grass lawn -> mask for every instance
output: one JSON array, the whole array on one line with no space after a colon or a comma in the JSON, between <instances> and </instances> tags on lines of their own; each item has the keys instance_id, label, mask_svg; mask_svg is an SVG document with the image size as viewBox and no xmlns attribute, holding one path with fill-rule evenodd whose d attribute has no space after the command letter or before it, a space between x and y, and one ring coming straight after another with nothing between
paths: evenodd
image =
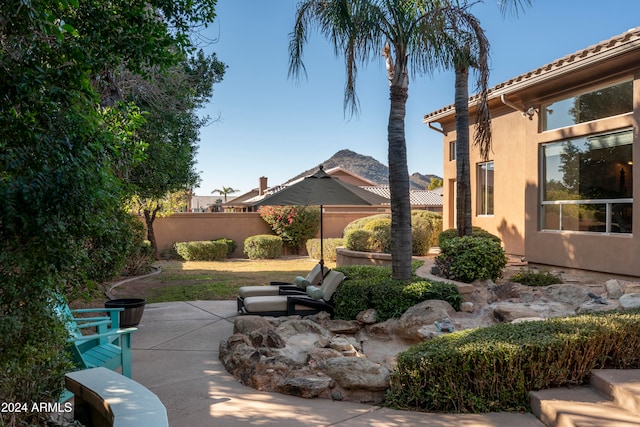
<instances>
[{"instance_id":1,"label":"grass lawn","mask_svg":"<svg viewBox=\"0 0 640 427\"><path fill-rule=\"evenodd\" d=\"M114 298L144 298L149 303L176 301L209 300L227 300L236 299L238 287L250 285L268 285L270 281L293 281L296 276L305 276L318 261L305 257L296 256L269 260L229 259L222 261L209 262L201 261L161 261L155 264L162 272L156 275L123 284L113 289L112 293ZM327 264L330 268L335 266Z\"/></svg>"}]
</instances>

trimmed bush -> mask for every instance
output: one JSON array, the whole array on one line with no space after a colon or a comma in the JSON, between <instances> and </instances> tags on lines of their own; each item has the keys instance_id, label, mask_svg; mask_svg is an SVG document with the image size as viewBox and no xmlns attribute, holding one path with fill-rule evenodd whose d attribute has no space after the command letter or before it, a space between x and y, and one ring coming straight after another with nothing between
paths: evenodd
<instances>
[{"instance_id":1,"label":"trimmed bush","mask_svg":"<svg viewBox=\"0 0 640 427\"><path fill-rule=\"evenodd\" d=\"M412 254L415 256L424 256L428 254L430 248L436 246L438 243L438 237L442 230L442 216L437 213L426 211L412 211Z\"/></svg>"},{"instance_id":2,"label":"trimmed bush","mask_svg":"<svg viewBox=\"0 0 640 427\"><path fill-rule=\"evenodd\" d=\"M227 253L226 258L230 257L233 252L237 249L237 244L234 240L226 238L219 238L213 240L219 242L224 242L227 246Z\"/></svg>"},{"instance_id":3,"label":"trimmed bush","mask_svg":"<svg viewBox=\"0 0 640 427\"><path fill-rule=\"evenodd\" d=\"M244 240L244 252L249 259L274 259L280 257L282 253L283 244L282 237L271 235L253 235Z\"/></svg>"},{"instance_id":4,"label":"trimmed bush","mask_svg":"<svg viewBox=\"0 0 640 427\"><path fill-rule=\"evenodd\" d=\"M364 252L370 252L372 247L372 233L369 231L361 229L351 229L345 232L345 236L344 239L345 243L345 247L350 250Z\"/></svg>"},{"instance_id":5,"label":"trimmed bush","mask_svg":"<svg viewBox=\"0 0 640 427\"><path fill-rule=\"evenodd\" d=\"M189 242L176 242L174 246L177 253L184 261L216 261L224 259L226 257L228 250L227 244L225 242L217 241L193 241Z\"/></svg>"},{"instance_id":6,"label":"trimmed bush","mask_svg":"<svg viewBox=\"0 0 640 427\"><path fill-rule=\"evenodd\" d=\"M335 262L337 258L336 249L344 245L344 239L340 238L328 238L323 240L322 244L324 260L326 261ZM310 258L316 259L320 260L321 247L321 243L320 239L311 239L306 242L306 249L308 254Z\"/></svg>"},{"instance_id":7,"label":"trimmed bush","mask_svg":"<svg viewBox=\"0 0 640 427\"><path fill-rule=\"evenodd\" d=\"M149 272L154 261L155 261L153 248L150 241L144 240L131 250L127 259L125 267L123 271L123 275L134 276L144 274Z\"/></svg>"},{"instance_id":8,"label":"trimmed bush","mask_svg":"<svg viewBox=\"0 0 640 427\"><path fill-rule=\"evenodd\" d=\"M479 227L474 226L472 229L472 237L482 237L491 239L497 242L497 243L501 243L501 239L498 237ZM458 236L457 229L448 229L440 233L438 237L438 246L441 246L451 239Z\"/></svg>"},{"instance_id":9,"label":"trimmed bush","mask_svg":"<svg viewBox=\"0 0 640 427\"><path fill-rule=\"evenodd\" d=\"M459 310L462 299L454 285L442 283L434 283L415 276L411 282L398 281L391 278L391 271L390 267L370 266L345 266L334 269L343 272L348 279L338 289L334 297L335 318L347 320L353 320L361 312L370 308L376 309L378 322L402 315L407 309L423 301L430 299L440 299L449 302L455 309ZM417 262L412 265L414 271L418 268L421 262Z\"/></svg>"},{"instance_id":10,"label":"trimmed bush","mask_svg":"<svg viewBox=\"0 0 640 427\"><path fill-rule=\"evenodd\" d=\"M397 408L436 412L529 411L528 391L587 383L591 369L607 368L622 369L638 368L640 361L640 310L627 312L594 313L563 318L555 318L544 321L504 324L452 333L421 343L398 355L396 368L392 373L391 386L387 394L387 404Z\"/></svg>"},{"instance_id":11,"label":"trimmed bush","mask_svg":"<svg viewBox=\"0 0 640 427\"><path fill-rule=\"evenodd\" d=\"M529 286L545 286L563 283L562 278L558 275L554 274L547 270L540 271L536 271L530 268L524 269L521 268L518 273L514 274L511 278L511 281L520 283Z\"/></svg>"},{"instance_id":12,"label":"trimmed bush","mask_svg":"<svg viewBox=\"0 0 640 427\"><path fill-rule=\"evenodd\" d=\"M363 225L363 230L371 232L371 251L385 253L390 253L391 249L391 218L374 218Z\"/></svg>"},{"instance_id":13,"label":"trimmed bush","mask_svg":"<svg viewBox=\"0 0 640 427\"><path fill-rule=\"evenodd\" d=\"M463 237L455 237L445 241L440 247L441 253L436 259L436 265L442 276L453 280L470 283L476 280L484 280L488 279L495 280L502 277L503 271L507 264L507 257L500 244L493 239L489 238L465 236Z\"/></svg>"},{"instance_id":14,"label":"trimmed bush","mask_svg":"<svg viewBox=\"0 0 640 427\"><path fill-rule=\"evenodd\" d=\"M345 247L350 250L366 252L377 252L390 253L391 247L391 218L389 214L378 214L352 221L345 228L343 234L346 240ZM421 256L427 255L430 248L436 244L438 236L442 229L442 218L440 214L427 211L412 211L412 255Z\"/></svg>"}]
</instances>

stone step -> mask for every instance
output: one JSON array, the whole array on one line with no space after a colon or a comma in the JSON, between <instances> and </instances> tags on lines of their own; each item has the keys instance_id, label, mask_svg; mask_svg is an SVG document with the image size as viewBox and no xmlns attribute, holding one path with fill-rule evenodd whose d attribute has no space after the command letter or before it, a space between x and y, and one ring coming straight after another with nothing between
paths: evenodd
<instances>
[{"instance_id":1,"label":"stone step","mask_svg":"<svg viewBox=\"0 0 640 427\"><path fill-rule=\"evenodd\" d=\"M612 400L615 404L628 411L640 417L640 369L628 369L624 370L610 369L592 370L590 377L590 386Z\"/></svg>"},{"instance_id":2,"label":"stone step","mask_svg":"<svg viewBox=\"0 0 640 427\"><path fill-rule=\"evenodd\" d=\"M587 386L582 387L571 387L557 388L530 392L530 402L533 413L548 427L640 427L640 417L618 406L606 396Z\"/></svg>"}]
</instances>

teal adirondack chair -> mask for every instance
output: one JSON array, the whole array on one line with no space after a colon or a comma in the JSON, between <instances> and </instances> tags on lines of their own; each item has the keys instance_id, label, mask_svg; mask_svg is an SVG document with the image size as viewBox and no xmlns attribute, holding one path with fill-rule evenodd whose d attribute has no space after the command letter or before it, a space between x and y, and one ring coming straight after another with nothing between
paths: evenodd
<instances>
[{"instance_id":1,"label":"teal adirondack chair","mask_svg":"<svg viewBox=\"0 0 640 427\"><path fill-rule=\"evenodd\" d=\"M98 367L103 367L114 370L121 367L122 375L131 378L131 334L138 328L119 328L119 313L124 308L104 308L71 310L66 303L57 303L55 311L64 319L66 327L69 332L68 348L79 369ZM106 313L108 316L88 317L78 317L74 315L82 313ZM96 334L83 334L81 330L94 327Z\"/></svg>"}]
</instances>

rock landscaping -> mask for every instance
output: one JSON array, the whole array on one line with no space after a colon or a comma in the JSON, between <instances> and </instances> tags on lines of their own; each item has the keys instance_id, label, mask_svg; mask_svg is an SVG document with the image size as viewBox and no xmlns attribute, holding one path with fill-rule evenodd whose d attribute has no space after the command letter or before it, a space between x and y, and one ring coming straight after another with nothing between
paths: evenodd
<instances>
[{"instance_id":1,"label":"rock landscaping","mask_svg":"<svg viewBox=\"0 0 640 427\"><path fill-rule=\"evenodd\" d=\"M278 392L303 397L378 403L384 399L397 354L413 344L455 331L512 322L532 321L598 311L640 307L640 282L558 272L563 283L555 285L531 287L510 281L509 276L518 269L510 266L504 278L496 283L490 280L474 282L471 286L459 311L454 310L447 302L439 300L427 300L410 308L400 317L376 323L376 312L372 309L361 312L355 321L332 320L326 312L304 318L298 316L282 317L239 316L235 322L234 335L220 344L220 358L228 371L244 384L263 391ZM419 274L429 276L427 264Z\"/></svg>"}]
</instances>

